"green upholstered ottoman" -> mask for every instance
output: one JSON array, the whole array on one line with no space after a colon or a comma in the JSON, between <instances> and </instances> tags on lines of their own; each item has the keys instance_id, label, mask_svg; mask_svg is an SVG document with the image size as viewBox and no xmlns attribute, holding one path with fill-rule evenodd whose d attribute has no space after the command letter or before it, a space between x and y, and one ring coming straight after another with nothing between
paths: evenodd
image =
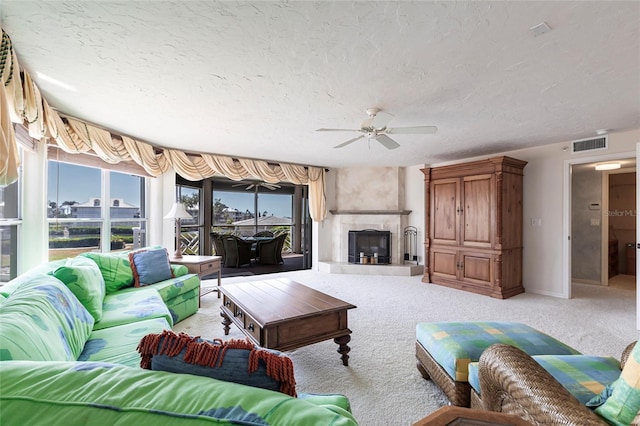
<instances>
[{"instance_id":1,"label":"green upholstered ottoman","mask_svg":"<svg viewBox=\"0 0 640 426\"><path fill-rule=\"evenodd\" d=\"M468 382L468 367L469 363L478 361L484 349L495 343L503 343L517 347L530 355L571 355L581 353L554 338L524 324L508 322L432 322L416 324L416 348L417 368L425 379L431 379L439 385L454 406L469 407L471 387Z\"/></svg>"}]
</instances>

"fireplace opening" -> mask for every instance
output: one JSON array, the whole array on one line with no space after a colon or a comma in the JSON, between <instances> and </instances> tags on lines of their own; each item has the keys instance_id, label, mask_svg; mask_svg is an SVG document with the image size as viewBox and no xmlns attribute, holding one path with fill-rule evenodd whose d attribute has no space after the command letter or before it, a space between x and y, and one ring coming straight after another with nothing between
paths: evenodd
<instances>
[{"instance_id":1,"label":"fireplace opening","mask_svg":"<svg viewBox=\"0 0 640 426\"><path fill-rule=\"evenodd\" d=\"M348 234L348 244L349 248L348 255L348 262L358 264L391 264L391 254L390 247L391 235L390 231L366 230L350 230Z\"/></svg>"}]
</instances>

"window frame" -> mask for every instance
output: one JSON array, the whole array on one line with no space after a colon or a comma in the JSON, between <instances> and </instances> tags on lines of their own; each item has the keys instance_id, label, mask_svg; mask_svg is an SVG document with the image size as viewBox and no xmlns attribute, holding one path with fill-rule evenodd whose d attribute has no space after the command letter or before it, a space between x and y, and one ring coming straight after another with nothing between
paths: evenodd
<instances>
[{"instance_id":1,"label":"window frame","mask_svg":"<svg viewBox=\"0 0 640 426\"><path fill-rule=\"evenodd\" d=\"M94 155L84 154L69 154L55 147L49 147L47 158L47 183L49 173L48 169L50 162L63 163L100 170L100 195L99 200L111 200L111 172L135 176L141 178L140 197L140 217L134 219L128 218L111 218L111 203L99 202L96 207L100 206L100 218L47 218L47 229L53 222L57 223L100 222L100 241L99 250L105 253L113 251L111 247L112 235L112 227L120 222L137 222L140 234L140 241L133 241L133 248L142 245L146 245L146 231L149 227L149 221L148 212L150 183L147 174L143 168L132 162L123 162L115 164L106 163ZM47 245L49 251L51 250L50 241Z\"/></svg>"},{"instance_id":2,"label":"window frame","mask_svg":"<svg viewBox=\"0 0 640 426\"><path fill-rule=\"evenodd\" d=\"M0 220L0 228L6 228L13 229L10 245L9 258L9 272L5 281L4 275L0 274L0 285L9 281L16 277L20 269L19 258L19 254L22 246L21 239L21 234L23 223L23 217L22 219L24 189L23 176L24 164L23 160L24 156L24 149L30 147L30 140L24 140L24 134L17 132L16 139L18 142L18 154L20 159L20 163L18 167L18 179L13 183L2 188L3 192L3 200L6 206L5 190L15 184L15 199L11 201L16 203L15 210L16 212L15 217L4 217L4 206ZM0 271L3 263L0 259ZM0 245L0 256L2 256L2 250Z\"/></svg>"}]
</instances>

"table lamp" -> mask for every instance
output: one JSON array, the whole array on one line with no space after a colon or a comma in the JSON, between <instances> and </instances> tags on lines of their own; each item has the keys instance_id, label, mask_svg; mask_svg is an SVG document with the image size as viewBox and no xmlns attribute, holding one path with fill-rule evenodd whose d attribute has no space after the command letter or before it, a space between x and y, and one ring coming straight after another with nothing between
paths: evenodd
<instances>
[{"instance_id":1,"label":"table lamp","mask_svg":"<svg viewBox=\"0 0 640 426\"><path fill-rule=\"evenodd\" d=\"M181 231L181 219L192 219L192 216L186 211L183 203L179 202L175 202L172 207L170 211L163 219L175 219L176 239L176 249L174 254L174 258L182 258L180 243Z\"/></svg>"}]
</instances>

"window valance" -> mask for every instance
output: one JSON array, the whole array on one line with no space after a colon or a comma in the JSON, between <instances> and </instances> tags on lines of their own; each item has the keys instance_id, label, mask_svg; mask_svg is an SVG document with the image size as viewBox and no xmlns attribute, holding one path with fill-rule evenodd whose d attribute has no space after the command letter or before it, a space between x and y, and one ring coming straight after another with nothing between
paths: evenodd
<instances>
[{"instance_id":1,"label":"window valance","mask_svg":"<svg viewBox=\"0 0 640 426\"><path fill-rule=\"evenodd\" d=\"M2 131L0 135L0 184L5 185L16 180L19 162L15 138L11 122L27 123L30 136L38 140L52 138L60 148L69 153L84 153L92 151L107 163L115 164L124 161L133 161L143 167L150 176L159 176L172 168L183 177L190 180L199 180L216 175L221 175L237 180L248 178L257 178L269 183L287 182L309 185L310 216L316 221L322 221L326 215L325 184L325 168L263 161L210 154L193 154L173 149L163 148L123 135L118 135L99 127L72 117L64 117L47 103L27 72L20 69L17 58L9 37L4 31L0 51L0 76L3 84L0 93L0 126Z\"/></svg>"}]
</instances>

